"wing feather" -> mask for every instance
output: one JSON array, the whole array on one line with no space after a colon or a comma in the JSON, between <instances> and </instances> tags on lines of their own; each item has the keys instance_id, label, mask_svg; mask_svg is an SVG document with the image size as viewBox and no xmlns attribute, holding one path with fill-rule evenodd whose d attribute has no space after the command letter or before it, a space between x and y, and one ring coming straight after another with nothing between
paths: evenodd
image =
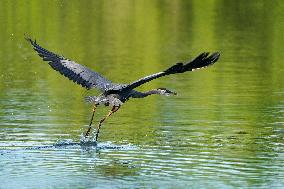
<instances>
[{"instance_id":1,"label":"wing feather","mask_svg":"<svg viewBox=\"0 0 284 189\"><path fill-rule=\"evenodd\" d=\"M71 80L76 83L88 89L95 87L104 92L110 88L115 85L112 82L96 72L91 70L90 69L75 62L67 59L62 56L56 54L45 49L36 43L36 42L29 38L26 38L31 44L40 57L45 61L48 61L48 63L52 68Z\"/></svg>"},{"instance_id":2,"label":"wing feather","mask_svg":"<svg viewBox=\"0 0 284 189\"><path fill-rule=\"evenodd\" d=\"M126 89L133 89L152 80L157 79L157 78L172 74L181 73L183 73L189 71L194 71L199 69L208 67L208 66L212 65L216 62L217 62L220 56L221 55L217 52L211 54L210 57L208 52L204 52L206 53L202 53L194 59L184 64L182 63L178 63L167 69L167 70L150 75L140 79L124 87Z\"/></svg>"}]
</instances>

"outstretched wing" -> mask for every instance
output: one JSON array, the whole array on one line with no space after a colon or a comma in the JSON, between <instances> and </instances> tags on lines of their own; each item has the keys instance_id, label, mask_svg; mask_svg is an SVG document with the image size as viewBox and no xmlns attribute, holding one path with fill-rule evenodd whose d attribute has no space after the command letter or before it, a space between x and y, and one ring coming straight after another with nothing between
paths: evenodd
<instances>
[{"instance_id":1,"label":"outstretched wing","mask_svg":"<svg viewBox=\"0 0 284 189\"><path fill-rule=\"evenodd\" d=\"M147 76L136 81L124 87L126 89L133 89L145 83L158 78L161 77L172 74L181 73L183 73L189 71L194 71L203 68L207 67L215 63L219 59L220 55L217 51L209 56L209 54L207 51L206 53L202 53L190 62L184 64L182 63L178 63L164 71Z\"/></svg>"},{"instance_id":2,"label":"outstretched wing","mask_svg":"<svg viewBox=\"0 0 284 189\"><path fill-rule=\"evenodd\" d=\"M36 43L36 42L29 38L25 39L30 42L33 47L35 51L37 51L38 55L43 58L44 61L48 61L48 63L52 68L71 80L76 83L88 89L95 87L99 89L104 92L105 91L113 86L112 82L108 80L107 79L96 72L91 70L86 67L79 64L75 62L53 53L45 49Z\"/></svg>"}]
</instances>

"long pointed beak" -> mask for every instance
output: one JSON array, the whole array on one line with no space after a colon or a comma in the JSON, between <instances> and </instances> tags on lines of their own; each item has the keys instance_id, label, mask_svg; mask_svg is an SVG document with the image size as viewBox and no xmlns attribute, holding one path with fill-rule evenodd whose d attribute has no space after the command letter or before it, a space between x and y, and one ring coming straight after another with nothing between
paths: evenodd
<instances>
[{"instance_id":1,"label":"long pointed beak","mask_svg":"<svg viewBox=\"0 0 284 189\"><path fill-rule=\"evenodd\" d=\"M178 94L175 92L171 91L167 93L167 96L176 95Z\"/></svg>"}]
</instances>

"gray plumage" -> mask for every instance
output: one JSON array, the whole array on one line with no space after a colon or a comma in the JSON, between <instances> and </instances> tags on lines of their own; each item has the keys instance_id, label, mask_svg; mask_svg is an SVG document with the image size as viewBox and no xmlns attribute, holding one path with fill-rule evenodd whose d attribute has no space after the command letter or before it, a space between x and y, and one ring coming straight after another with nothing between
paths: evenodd
<instances>
[{"instance_id":1,"label":"gray plumage","mask_svg":"<svg viewBox=\"0 0 284 189\"><path fill-rule=\"evenodd\" d=\"M96 72L91 70L86 67L79 64L75 62L53 53L45 49L40 46L34 41L29 38L26 39L32 44L35 51L37 51L38 55L43 58L44 61L48 61L48 64L55 70L60 72L60 73L68 78L74 82L88 89L90 89L94 87L97 88L103 92L107 91L109 88L113 88L117 85L115 85L109 80L102 76Z\"/></svg>"},{"instance_id":2,"label":"gray plumage","mask_svg":"<svg viewBox=\"0 0 284 189\"><path fill-rule=\"evenodd\" d=\"M130 98L142 98L152 94L157 94L164 95L175 94L171 90L161 88L149 91L144 93L133 90L137 87L155 79L172 74L183 73L187 71L192 71L209 66L215 63L218 59L220 55L218 52L214 53L209 56L209 53L202 53L194 59L184 64L182 63L178 63L169 68L164 71L153 74L140 79L129 84L118 84L114 83L98 73L94 71L71 60L67 59L62 56L58 55L43 48L30 38L25 38L30 42L34 49L45 62L46 60L52 68L71 80L76 83L88 89L97 88L103 93L97 97L86 97L85 101L99 105L101 104L108 105L116 104L120 104L120 105ZM117 101L113 99L119 100L121 102L112 103L112 101Z\"/></svg>"}]
</instances>

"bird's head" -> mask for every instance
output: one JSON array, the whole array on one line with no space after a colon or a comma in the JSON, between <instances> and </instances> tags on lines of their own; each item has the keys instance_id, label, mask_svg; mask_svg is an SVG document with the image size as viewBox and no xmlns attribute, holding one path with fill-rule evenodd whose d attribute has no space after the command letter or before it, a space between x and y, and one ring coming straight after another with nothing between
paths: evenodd
<instances>
[{"instance_id":1,"label":"bird's head","mask_svg":"<svg viewBox=\"0 0 284 189\"><path fill-rule=\"evenodd\" d=\"M177 93L169 90L165 88L159 88L157 89L156 89L160 95L169 96L173 95L177 95Z\"/></svg>"}]
</instances>

